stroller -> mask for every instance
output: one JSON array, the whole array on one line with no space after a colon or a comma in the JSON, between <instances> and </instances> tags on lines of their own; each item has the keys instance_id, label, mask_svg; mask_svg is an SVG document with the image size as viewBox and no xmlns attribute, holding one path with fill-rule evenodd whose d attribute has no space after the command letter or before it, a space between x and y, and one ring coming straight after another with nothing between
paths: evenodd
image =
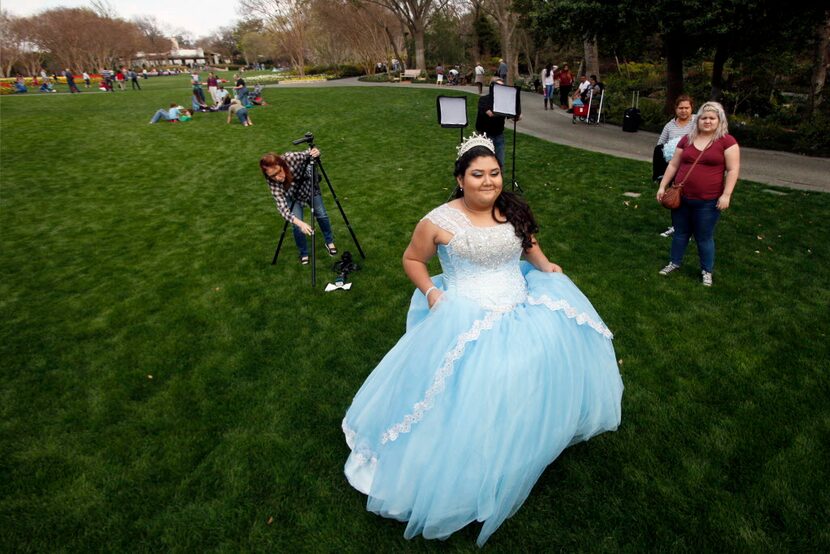
<instances>
[{"instance_id":1,"label":"stroller","mask_svg":"<svg viewBox=\"0 0 830 554\"><path fill-rule=\"evenodd\" d=\"M254 86L252 97L250 101L253 105L260 106L266 105L266 103L263 99L261 93L263 86L264 85L258 84Z\"/></svg>"},{"instance_id":2,"label":"stroller","mask_svg":"<svg viewBox=\"0 0 830 554\"><path fill-rule=\"evenodd\" d=\"M590 90L587 97L587 105L583 100L579 99L575 100L573 106L573 112L572 123L576 124L577 120L581 121L587 124L598 124L600 120L602 113L604 97L604 88L602 86L599 101L595 101L593 89Z\"/></svg>"}]
</instances>

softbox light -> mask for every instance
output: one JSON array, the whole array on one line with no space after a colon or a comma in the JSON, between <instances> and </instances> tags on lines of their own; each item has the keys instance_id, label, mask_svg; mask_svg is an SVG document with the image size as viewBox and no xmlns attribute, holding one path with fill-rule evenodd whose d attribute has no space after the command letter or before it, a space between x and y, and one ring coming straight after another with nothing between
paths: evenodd
<instances>
[{"instance_id":1,"label":"softbox light","mask_svg":"<svg viewBox=\"0 0 830 554\"><path fill-rule=\"evenodd\" d=\"M519 116L521 112L519 88L494 83L491 85L493 94L493 112L499 115L510 117Z\"/></svg>"},{"instance_id":2,"label":"softbox light","mask_svg":"<svg viewBox=\"0 0 830 554\"><path fill-rule=\"evenodd\" d=\"M463 128L468 125L467 114L467 97L437 96L437 107L438 121L441 127L450 128Z\"/></svg>"}]
</instances>

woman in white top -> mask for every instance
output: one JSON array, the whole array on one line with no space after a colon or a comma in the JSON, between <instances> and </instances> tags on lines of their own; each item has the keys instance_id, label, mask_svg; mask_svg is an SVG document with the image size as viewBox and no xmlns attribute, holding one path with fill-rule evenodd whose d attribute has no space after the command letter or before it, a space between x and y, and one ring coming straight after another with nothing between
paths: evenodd
<instances>
[{"instance_id":1,"label":"woman in white top","mask_svg":"<svg viewBox=\"0 0 830 554\"><path fill-rule=\"evenodd\" d=\"M549 62L542 71L540 76L544 92L544 109L548 110L549 102L551 110L554 106L553 98L554 80L554 67Z\"/></svg>"}]
</instances>

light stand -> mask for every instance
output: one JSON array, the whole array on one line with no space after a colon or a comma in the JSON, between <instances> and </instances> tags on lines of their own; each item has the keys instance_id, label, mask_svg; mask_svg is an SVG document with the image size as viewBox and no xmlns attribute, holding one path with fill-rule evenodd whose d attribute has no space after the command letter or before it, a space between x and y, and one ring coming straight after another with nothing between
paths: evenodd
<instances>
[{"instance_id":1,"label":"light stand","mask_svg":"<svg viewBox=\"0 0 830 554\"><path fill-rule=\"evenodd\" d=\"M516 161L516 145L517 121L521 114L520 95L520 91L519 87L512 87L495 83L491 85L493 94L493 113L513 119L512 171L511 181L513 191L524 192L515 177Z\"/></svg>"},{"instance_id":2,"label":"light stand","mask_svg":"<svg viewBox=\"0 0 830 554\"><path fill-rule=\"evenodd\" d=\"M462 97L448 96L438 95L436 102L438 121L441 127L446 128L458 128L460 133L459 145L463 140L464 128L468 126L466 100L466 96ZM453 198L458 189L458 184L450 194L447 201Z\"/></svg>"},{"instance_id":3,"label":"light stand","mask_svg":"<svg viewBox=\"0 0 830 554\"><path fill-rule=\"evenodd\" d=\"M312 243L310 252L311 274L311 285L316 287L316 235L315 231L316 215L313 205L313 198L320 182L318 170L322 173L345 224L362 258L366 259L364 253L328 176L319 157L308 156L305 161L301 173L296 178L300 179L305 178L307 167L311 166L312 192L312 197L309 202L312 233L311 238ZM310 150L315 148L313 133L307 132L303 138L292 141L292 144L297 145L307 143ZM272 261L272 265L276 264L279 254L289 224L286 220ZM291 210L296 203L294 199L291 206Z\"/></svg>"}]
</instances>

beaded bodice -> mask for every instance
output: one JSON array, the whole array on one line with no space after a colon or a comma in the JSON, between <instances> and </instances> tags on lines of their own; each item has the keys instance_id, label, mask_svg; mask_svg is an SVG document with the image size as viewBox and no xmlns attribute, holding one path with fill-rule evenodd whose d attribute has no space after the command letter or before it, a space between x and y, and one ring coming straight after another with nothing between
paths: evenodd
<instances>
[{"instance_id":1,"label":"beaded bodice","mask_svg":"<svg viewBox=\"0 0 830 554\"><path fill-rule=\"evenodd\" d=\"M517 304L525 301L527 297L527 285L518 263L522 252L521 240L516 236L513 226L508 223L487 227L475 227L465 214L459 210L445 204L433 210L423 217L453 235L449 243L438 247L438 255L444 274L446 292L473 300L488 310L508 310Z\"/></svg>"}]
</instances>

